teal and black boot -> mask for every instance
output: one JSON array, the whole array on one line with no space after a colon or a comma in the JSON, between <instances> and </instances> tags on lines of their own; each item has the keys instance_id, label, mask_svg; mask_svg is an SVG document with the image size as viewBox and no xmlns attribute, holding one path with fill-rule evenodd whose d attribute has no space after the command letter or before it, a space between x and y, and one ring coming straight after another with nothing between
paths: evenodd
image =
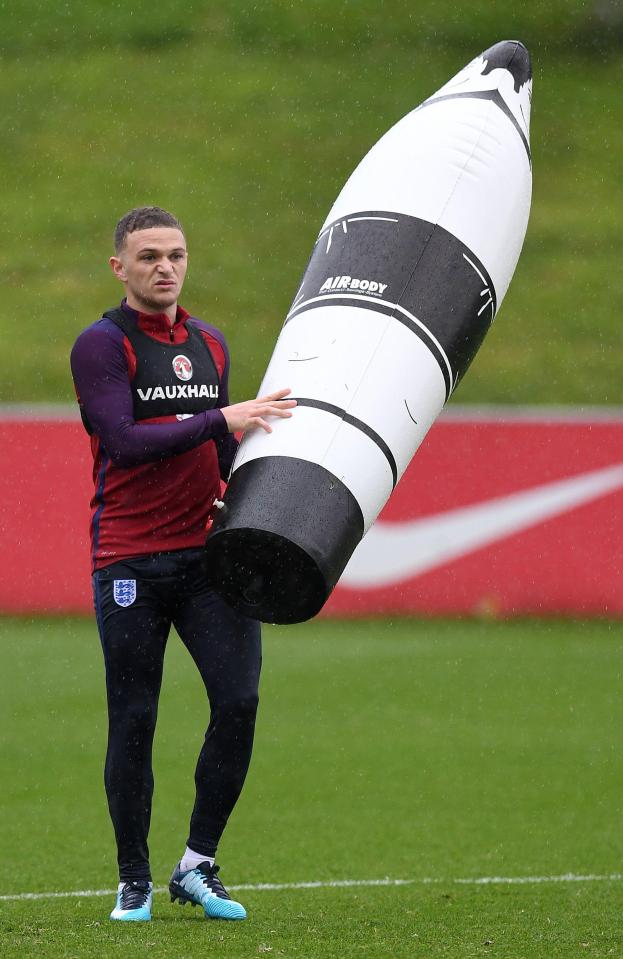
<instances>
[{"instance_id":1,"label":"teal and black boot","mask_svg":"<svg viewBox=\"0 0 623 959\"><path fill-rule=\"evenodd\" d=\"M234 920L241 920L246 918L247 914L243 906L239 903L231 899L218 876L219 867L207 861L199 864L196 868L182 872L178 863L171 877L169 888L172 903L178 900L182 906L188 901L194 906L199 904L203 907L206 918Z\"/></svg>"}]
</instances>

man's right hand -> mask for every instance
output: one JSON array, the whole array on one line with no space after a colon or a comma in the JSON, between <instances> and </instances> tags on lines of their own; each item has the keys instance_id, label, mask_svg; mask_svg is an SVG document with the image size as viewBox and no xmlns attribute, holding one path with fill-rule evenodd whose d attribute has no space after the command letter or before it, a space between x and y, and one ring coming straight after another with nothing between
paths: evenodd
<instances>
[{"instance_id":1,"label":"man's right hand","mask_svg":"<svg viewBox=\"0 0 623 959\"><path fill-rule=\"evenodd\" d=\"M272 429L266 418L273 416L285 418L292 416L291 409L296 406L296 400L289 400L285 399L291 391L289 388L280 390L257 399L246 401L220 409L226 420L228 428L231 433L239 431L245 432L259 427L270 433Z\"/></svg>"}]
</instances>

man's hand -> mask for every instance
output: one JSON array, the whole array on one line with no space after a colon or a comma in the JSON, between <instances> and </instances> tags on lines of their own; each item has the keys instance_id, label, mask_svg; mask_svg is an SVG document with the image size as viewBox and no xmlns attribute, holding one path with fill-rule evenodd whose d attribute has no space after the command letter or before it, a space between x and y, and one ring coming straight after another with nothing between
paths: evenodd
<instances>
[{"instance_id":1,"label":"man's hand","mask_svg":"<svg viewBox=\"0 0 623 959\"><path fill-rule=\"evenodd\" d=\"M292 391L288 388L277 391L266 396L232 405L221 409L231 433L238 431L244 432L260 427L268 433L272 432L272 429L265 417L275 416L286 418L292 415L290 409L296 406L296 400L286 400L285 397Z\"/></svg>"}]
</instances>

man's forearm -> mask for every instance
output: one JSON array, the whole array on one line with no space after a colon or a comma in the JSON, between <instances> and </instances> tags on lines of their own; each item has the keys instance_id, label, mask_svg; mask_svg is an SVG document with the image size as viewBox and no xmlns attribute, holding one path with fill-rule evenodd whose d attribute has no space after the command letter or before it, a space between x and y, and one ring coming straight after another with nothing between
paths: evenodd
<instances>
[{"instance_id":1,"label":"man's forearm","mask_svg":"<svg viewBox=\"0 0 623 959\"><path fill-rule=\"evenodd\" d=\"M131 419L115 420L111 423L107 416L98 418L92 425L108 455L116 466L129 467L183 453L211 439L217 440L222 436L227 436L227 425L221 411L216 409L196 414L181 421L155 424L136 423Z\"/></svg>"}]
</instances>

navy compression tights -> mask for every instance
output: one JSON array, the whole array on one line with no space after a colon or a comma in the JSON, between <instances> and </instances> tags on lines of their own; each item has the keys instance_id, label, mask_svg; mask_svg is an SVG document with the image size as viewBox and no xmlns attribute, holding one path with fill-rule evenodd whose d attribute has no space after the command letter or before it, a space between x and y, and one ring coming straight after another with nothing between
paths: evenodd
<instances>
[{"instance_id":1,"label":"navy compression tights","mask_svg":"<svg viewBox=\"0 0 623 959\"><path fill-rule=\"evenodd\" d=\"M109 726L105 774L106 793L117 842L120 880L150 879L148 839L153 789L152 748L167 638L173 623L197 667L209 696L210 720L195 770L196 797L187 844L196 851L212 857L244 782L252 751L261 659L260 624L236 613L207 587L201 564L201 550L183 550L130 560L109 566L94 573L95 608L105 660ZM118 605L132 598L135 581L136 595L130 605ZM197 716L198 733L203 717ZM131 581L120 587L119 580Z\"/></svg>"}]
</instances>

